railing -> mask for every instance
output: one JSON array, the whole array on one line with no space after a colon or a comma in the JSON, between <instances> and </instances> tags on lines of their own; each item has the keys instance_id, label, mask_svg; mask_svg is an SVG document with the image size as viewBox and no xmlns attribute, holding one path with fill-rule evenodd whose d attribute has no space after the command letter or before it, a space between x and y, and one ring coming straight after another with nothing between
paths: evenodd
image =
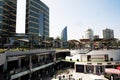
<instances>
[{"instance_id":1,"label":"railing","mask_svg":"<svg viewBox=\"0 0 120 80\"><path fill-rule=\"evenodd\" d=\"M47 63L46 61L41 63L40 61L40 63L32 64L31 70L29 66L30 65L20 68L21 69L17 68L19 69L14 69L12 73L8 75L12 76L11 77L11 79L15 79L22 76L30 73L30 72L34 72L49 66L54 64L53 60L47 60ZM56 61L56 63L60 62L61 61ZM11 69L11 71L12 71L12 70Z\"/></svg>"},{"instance_id":2,"label":"railing","mask_svg":"<svg viewBox=\"0 0 120 80\"><path fill-rule=\"evenodd\" d=\"M30 69L29 65L25 65L27 66L24 66L20 68L14 68L14 69L9 71L8 73L11 75L19 73ZM38 63L32 64L32 68L34 68L45 65L46 64L48 64L54 61L52 60L48 60L46 61L42 62L44 61Z\"/></svg>"},{"instance_id":3,"label":"railing","mask_svg":"<svg viewBox=\"0 0 120 80\"><path fill-rule=\"evenodd\" d=\"M0 80L4 80L4 73L2 72L0 72Z\"/></svg>"},{"instance_id":4,"label":"railing","mask_svg":"<svg viewBox=\"0 0 120 80\"><path fill-rule=\"evenodd\" d=\"M11 75L19 73L25 71L29 69L29 66L28 65L20 68L14 68L14 69L9 71L9 75Z\"/></svg>"}]
</instances>

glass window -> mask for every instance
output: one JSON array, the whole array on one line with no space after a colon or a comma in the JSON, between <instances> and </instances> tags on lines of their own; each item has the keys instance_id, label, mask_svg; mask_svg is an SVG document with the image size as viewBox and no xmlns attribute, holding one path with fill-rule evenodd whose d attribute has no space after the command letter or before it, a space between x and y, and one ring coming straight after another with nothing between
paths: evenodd
<instances>
[{"instance_id":1,"label":"glass window","mask_svg":"<svg viewBox=\"0 0 120 80\"><path fill-rule=\"evenodd\" d=\"M3 9L1 7L0 9L0 14L2 14L3 13Z\"/></svg>"}]
</instances>

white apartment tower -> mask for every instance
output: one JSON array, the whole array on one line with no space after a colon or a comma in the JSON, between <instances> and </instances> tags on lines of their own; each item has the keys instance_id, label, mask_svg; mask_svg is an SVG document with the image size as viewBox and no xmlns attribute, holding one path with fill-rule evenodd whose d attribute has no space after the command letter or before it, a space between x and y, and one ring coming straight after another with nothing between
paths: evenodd
<instances>
[{"instance_id":1,"label":"white apartment tower","mask_svg":"<svg viewBox=\"0 0 120 80\"><path fill-rule=\"evenodd\" d=\"M88 29L85 31L85 35L86 39L88 39L93 40L94 38L94 33L92 29Z\"/></svg>"}]
</instances>

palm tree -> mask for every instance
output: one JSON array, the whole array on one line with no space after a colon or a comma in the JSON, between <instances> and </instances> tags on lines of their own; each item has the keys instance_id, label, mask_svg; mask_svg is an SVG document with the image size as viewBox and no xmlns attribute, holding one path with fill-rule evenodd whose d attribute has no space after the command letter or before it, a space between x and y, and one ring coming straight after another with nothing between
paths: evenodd
<instances>
[{"instance_id":1,"label":"palm tree","mask_svg":"<svg viewBox=\"0 0 120 80\"><path fill-rule=\"evenodd\" d=\"M75 40L70 40L69 39L68 44L69 49L79 49L81 46L79 41Z\"/></svg>"},{"instance_id":2,"label":"palm tree","mask_svg":"<svg viewBox=\"0 0 120 80\"><path fill-rule=\"evenodd\" d=\"M29 40L30 42L30 48L33 49L33 45L35 37L34 35L31 35Z\"/></svg>"},{"instance_id":3,"label":"palm tree","mask_svg":"<svg viewBox=\"0 0 120 80\"><path fill-rule=\"evenodd\" d=\"M49 47L53 48L54 37L53 39L53 37L49 37L47 40L49 43Z\"/></svg>"}]
</instances>

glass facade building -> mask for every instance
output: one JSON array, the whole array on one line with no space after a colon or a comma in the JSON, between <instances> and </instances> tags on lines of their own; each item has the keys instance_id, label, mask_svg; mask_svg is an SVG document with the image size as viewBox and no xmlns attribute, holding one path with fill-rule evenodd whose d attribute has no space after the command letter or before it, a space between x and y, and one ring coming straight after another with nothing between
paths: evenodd
<instances>
[{"instance_id":1,"label":"glass facade building","mask_svg":"<svg viewBox=\"0 0 120 80\"><path fill-rule=\"evenodd\" d=\"M67 46L67 26L62 30L61 37L61 46L62 48L66 48Z\"/></svg>"},{"instance_id":2,"label":"glass facade building","mask_svg":"<svg viewBox=\"0 0 120 80\"><path fill-rule=\"evenodd\" d=\"M0 0L0 35L4 37L9 36L10 36L14 35L16 31L15 32L16 28L16 6L17 0Z\"/></svg>"},{"instance_id":3,"label":"glass facade building","mask_svg":"<svg viewBox=\"0 0 120 80\"><path fill-rule=\"evenodd\" d=\"M43 13L39 13L39 36L41 36L45 33L43 33L44 29L44 23L43 25L44 21L44 14Z\"/></svg>"},{"instance_id":4,"label":"glass facade building","mask_svg":"<svg viewBox=\"0 0 120 80\"><path fill-rule=\"evenodd\" d=\"M43 38L42 39L42 40L46 40L49 36L49 9L44 3L39 0L27 0L23 1L25 2L24 8L25 6L25 18L23 19L23 14L21 14L22 17L18 19L18 17L17 19L18 14L17 10L19 9L18 6L18 2L21 0L0 0L0 33L3 37L3 35L11 37L9 36L11 36L15 34L16 32L16 28L19 32L21 30L17 29L17 25L15 24L18 24L19 28L20 28L24 26L20 26L20 21L21 22L23 22L24 19L24 22L26 23L21 23L21 24L25 25L24 28L25 26L24 31L24 33L28 35L28 38L29 40L34 38L34 41L37 42L39 41L39 37ZM22 2L20 6L23 6L23 4ZM21 12L23 12L22 10Z\"/></svg>"},{"instance_id":5,"label":"glass facade building","mask_svg":"<svg viewBox=\"0 0 120 80\"><path fill-rule=\"evenodd\" d=\"M46 40L49 36L49 9L44 3L39 0L27 0L26 11L26 30L25 31L27 35L28 33L29 37L30 38L34 36L35 39L38 40L39 40L39 36L40 38L41 36L42 40Z\"/></svg>"}]
</instances>

